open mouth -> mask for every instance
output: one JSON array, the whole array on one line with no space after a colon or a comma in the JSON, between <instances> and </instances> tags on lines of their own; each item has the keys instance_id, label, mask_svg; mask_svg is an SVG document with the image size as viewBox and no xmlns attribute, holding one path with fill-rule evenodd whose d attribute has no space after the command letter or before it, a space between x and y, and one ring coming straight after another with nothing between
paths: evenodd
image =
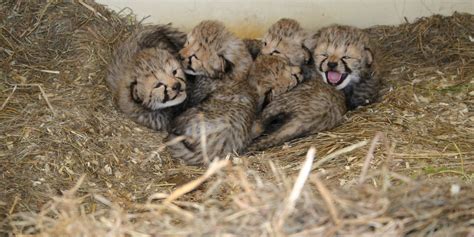
<instances>
[{"instance_id":1,"label":"open mouth","mask_svg":"<svg viewBox=\"0 0 474 237\"><path fill-rule=\"evenodd\" d=\"M340 84L345 80L348 75L348 73L341 73L333 71L329 71L325 73L326 77L327 80L329 84L336 86Z\"/></svg>"}]
</instances>

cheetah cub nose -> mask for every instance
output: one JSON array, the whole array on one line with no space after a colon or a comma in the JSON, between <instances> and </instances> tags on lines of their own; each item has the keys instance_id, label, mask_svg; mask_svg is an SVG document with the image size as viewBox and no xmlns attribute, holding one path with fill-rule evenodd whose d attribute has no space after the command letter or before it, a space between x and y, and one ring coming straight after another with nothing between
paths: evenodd
<instances>
[{"instance_id":1,"label":"cheetah cub nose","mask_svg":"<svg viewBox=\"0 0 474 237\"><path fill-rule=\"evenodd\" d=\"M328 64L327 64L329 68L331 68L332 69L337 67L338 65L338 63L336 62L328 62Z\"/></svg>"}]
</instances>

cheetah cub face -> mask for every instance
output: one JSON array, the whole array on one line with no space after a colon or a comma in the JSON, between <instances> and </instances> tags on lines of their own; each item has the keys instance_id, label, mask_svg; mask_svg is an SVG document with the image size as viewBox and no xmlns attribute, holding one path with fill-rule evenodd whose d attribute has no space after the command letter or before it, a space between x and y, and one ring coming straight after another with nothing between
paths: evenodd
<instances>
[{"instance_id":1,"label":"cheetah cub face","mask_svg":"<svg viewBox=\"0 0 474 237\"><path fill-rule=\"evenodd\" d=\"M168 51L156 48L151 48L142 51L136 54L133 59L133 64L134 70L131 70L131 78L133 79L130 85L130 91L132 99L137 103L143 105L146 109L155 110L173 106L181 103L187 98L186 89L185 76L179 61L175 59Z\"/></svg>"},{"instance_id":2,"label":"cheetah cub face","mask_svg":"<svg viewBox=\"0 0 474 237\"><path fill-rule=\"evenodd\" d=\"M270 27L268 31L263 38L263 46L260 52L265 55L276 55L288 59L292 65L300 66L308 63L311 57L311 53L304 43L307 35L298 22L292 19L282 18Z\"/></svg>"},{"instance_id":3,"label":"cheetah cub face","mask_svg":"<svg viewBox=\"0 0 474 237\"><path fill-rule=\"evenodd\" d=\"M197 75L220 79L225 76L229 76L235 79L244 79L252 62L252 59L243 41L227 30L223 24L217 21L208 21L200 22L187 36L187 40L183 48L180 53L186 73L193 75Z\"/></svg>"},{"instance_id":4,"label":"cheetah cub face","mask_svg":"<svg viewBox=\"0 0 474 237\"><path fill-rule=\"evenodd\" d=\"M259 55L256 59L250 70L248 79L251 86L256 89L259 99L259 108L270 101L293 88L303 81L302 71L300 67L291 65L288 60L277 56L265 55Z\"/></svg>"},{"instance_id":5,"label":"cheetah cub face","mask_svg":"<svg viewBox=\"0 0 474 237\"><path fill-rule=\"evenodd\" d=\"M316 47L314 51L314 57L316 68L323 78L325 82L336 87L339 90L343 89L348 85L359 82L361 77L365 73L370 74L373 60L373 55L370 49L368 36L362 30L348 26L339 26L337 25L324 28L316 35Z\"/></svg>"}]
</instances>

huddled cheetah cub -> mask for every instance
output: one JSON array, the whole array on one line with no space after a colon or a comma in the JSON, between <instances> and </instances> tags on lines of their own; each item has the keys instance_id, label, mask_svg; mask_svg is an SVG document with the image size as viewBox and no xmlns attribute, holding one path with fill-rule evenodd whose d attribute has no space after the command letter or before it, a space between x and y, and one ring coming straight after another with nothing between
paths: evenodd
<instances>
[{"instance_id":1,"label":"huddled cheetah cub","mask_svg":"<svg viewBox=\"0 0 474 237\"><path fill-rule=\"evenodd\" d=\"M257 96L256 91L249 89L247 78L252 62L250 54L242 41L226 29L222 23L215 21L204 21L199 24L189 33L184 47L180 52L186 72L196 76L192 92L189 92L193 106L174 119L173 128L166 141L172 141L174 137L185 136L183 141L169 145L168 149L173 157L184 161L189 164L204 164L206 155L212 159L217 156L221 157L227 153L234 151L238 152L245 148L250 137L251 124L254 120ZM206 137L207 144L201 144L201 135ZM208 152L202 152L203 145L207 147Z\"/></svg>"},{"instance_id":2,"label":"huddled cheetah cub","mask_svg":"<svg viewBox=\"0 0 474 237\"><path fill-rule=\"evenodd\" d=\"M311 53L306 45L307 33L296 20L286 18L282 18L271 26L263 38L263 46L260 52L261 54L270 55L275 55L289 59L292 65L301 66L310 62L311 57Z\"/></svg>"},{"instance_id":3,"label":"huddled cheetah cub","mask_svg":"<svg viewBox=\"0 0 474 237\"><path fill-rule=\"evenodd\" d=\"M185 41L185 34L168 25L157 25L155 26L148 26L141 28L135 32L120 46L116 50L109 68L109 72L106 80L109 87L120 110L126 114L135 121L141 124L157 130L164 130L168 129L170 120L176 112L178 105L182 104L187 98L185 76L181 64L177 59L177 54L179 50L183 45Z\"/></svg>"},{"instance_id":4,"label":"huddled cheetah cub","mask_svg":"<svg viewBox=\"0 0 474 237\"><path fill-rule=\"evenodd\" d=\"M343 120L343 116L346 112L346 108L343 94L321 80L314 78L305 81L293 89L283 94L272 101L265 107L260 116L260 123L256 124L255 129L259 133L267 134L256 141L256 145L257 149L262 149L282 144L293 139L307 135L331 129L340 124Z\"/></svg>"},{"instance_id":5,"label":"huddled cheetah cub","mask_svg":"<svg viewBox=\"0 0 474 237\"><path fill-rule=\"evenodd\" d=\"M358 28L348 26L335 25L323 28L313 36L313 40L315 47L313 56L315 61L316 68L323 78L325 82L344 92L348 109L354 109L360 106L372 103L377 99L381 83L378 77L371 44L368 35Z\"/></svg>"},{"instance_id":6,"label":"huddled cheetah cub","mask_svg":"<svg viewBox=\"0 0 474 237\"><path fill-rule=\"evenodd\" d=\"M189 100L192 105L196 105L208 95L218 88L220 84L227 83L227 80L246 80L248 71L252 63L251 55L243 42L233 34L227 30L223 24L217 21L208 20L200 23L187 35L186 43L179 53L186 73L195 76L191 89L188 93L190 97Z\"/></svg>"},{"instance_id":7,"label":"huddled cheetah cub","mask_svg":"<svg viewBox=\"0 0 474 237\"><path fill-rule=\"evenodd\" d=\"M268 104L272 100L293 88L303 81L303 75L300 67L291 65L289 61L281 57L272 55L259 55L252 66L248 79L254 89L255 87L259 96L258 111L260 111L264 104Z\"/></svg>"}]
</instances>

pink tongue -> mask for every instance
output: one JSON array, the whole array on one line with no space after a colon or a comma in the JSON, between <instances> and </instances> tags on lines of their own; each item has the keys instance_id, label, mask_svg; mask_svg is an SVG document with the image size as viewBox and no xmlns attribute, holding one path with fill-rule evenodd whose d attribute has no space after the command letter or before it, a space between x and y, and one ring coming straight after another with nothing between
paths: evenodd
<instances>
[{"instance_id":1,"label":"pink tongue","mask_svg":"<svg viewBox=\"0 0 474 237\"><path fill-rule=\"evenodd\" d=\"M330 71L329 73L328 71L328 78L326 79L330 80L328 81L334 84L340 81L342 76L343 75L337 72Z\"/></svg>"}]
</instances>

